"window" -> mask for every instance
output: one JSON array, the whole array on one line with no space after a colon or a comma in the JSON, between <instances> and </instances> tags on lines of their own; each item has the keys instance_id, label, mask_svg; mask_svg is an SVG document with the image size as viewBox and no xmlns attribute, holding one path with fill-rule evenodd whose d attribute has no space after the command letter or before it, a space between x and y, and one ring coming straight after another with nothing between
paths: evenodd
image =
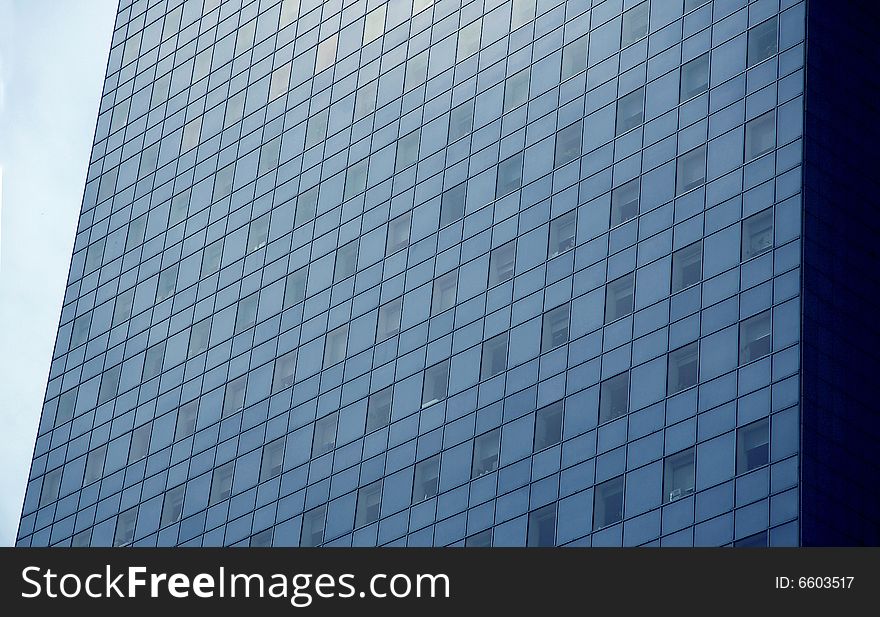
<instances>
[{"instance_id":1,"label":"window","mask_svg":"<svg viewBox=\"0 0 880 617\"><path fill-rule=\"evenodd\" d=\"M777 50L777 18L774 17L752 28L748 32L747 53L747 65L750 67L776 54Z\"/></svg>"},{"instance_id":2,"label":"window","mask_svg":"<svg viewBox=\"0 0 880 617\"><path fill-rule=\"evenodd\" d=\"M320 507L310 510L303 515L302 526L299 543L300 547L313 547L318 546L323 542L325 525L326 505L321 505Z\"/></svg>"},{"instance_id":3,"label":"window","mask_svg":"<svg viewBox=\"0 0 880 617\"><path fill-rule=\"evenodd\" d=\"M562 69L561 78L564 80L586 69L587 59L588 37L583 36L564 46L562 53Z\"/></svg>"},{"instance_id":4,"label":"window","mask_svg":"<svg viewBox=\"0 0 880 617\"><path fill-rule=\"evenodd\" d=\"M181 485L166 492L163 503L160 526L164 526L175 523L181 520L185 491L185 485Z\"/></svg>"},{"instance_id":5,"label":"window","mask_svg":"<svg viewBox=\"0 0 880 617\"><path fill-rule=\"evenodd\" d=\"M630 273L607 284L606 293L605 323L609 323L632 313L634 304L634 274Z\"/></svg>"},{"instance_id":6,"label":"window","mask_svg":"<svg viewBox=\"0 0 880 617\"><path fill-rule=\"evenodd\" d=\"M315 425L312 448L312 458L331 452L335 447L338 413L334 412L317 420Z\"/></svg>"},{"instance_id":7,"label":"window","mask_svg":"<svg viewBox=\"0 0 880 617\"><path fill-rule=\"evenodd\" d=\"M343 192L343 200L346 201L359 194L365 190L367 181L368 167L369 159L364 159L346 168Z\"/></svg>"},{"instance_id":8,"label":"window","mask_svg":"<svg viewBox=\"0 0 880 617\"><path fill-rule=\"evenodd\" d=\"M536 14L536 0L513 0L511 26L511 31L516 29L534 19Z\"/></svg>"},{"instance_id":9,"label":"window","mask_svg":"<svg viewBox=\"0 0 880 617\"><path fill-rule=\"evenodd\" d=\"M178 269L176 265L161 272L159 276L156 297L156 304L172 296L174 292L176 284Z\"/></svg>"},{"instance_id":10,"label":"window","mask_svg":"<svg viewBox=\"0 0 880 617\"><path fill-rule=\"evenodd\" d=\"M238 334L254 326L256 321L258 305L259 293L254 293L238 302L236 316L234 332Z\"/></svg>"},{"instance_id":11,"label":"window","mask_svg":"<svg viewBox=\"0 0 880 617\"><path fill-rule=\"evenodd\" d=\"M192 326L190 333L188 352L187 357L191 358L205 352L208 348L211 324L211 318L209 317Z\"/></svg>"},{"instance_id":12,"label":"window","mask_svg":"<svg viewBox=\"0 0 880 617\"><path fill-rule=\"evenodd\" d=\"M603 423L625 415L628 411L629 395L629 373L628 371L602 381L600 388L599 411L599 422Z\"/></svg>"},{"instance_id":13,"label":"window","mask_svg":"<svg viewBox=\"0 0 880 617\"><path fill-rule=\"evenodd\" d=\"M450 144L471 132L473 125L473 101L468 101L454 108L450 113L449 140Z\"/></svg>"},{"instance_id":14,"label":"window","mask_svg":"<svg viewBox=\"0 0 880 617\"><path fill-rule=\"evenodd\" d=\"M577 213L575 209L550 221L549 230L549 237L548 258L552 258L574 247L576 240Z\"/></svg>"},{"instance_id":15,"label":"window","mask_svg":"<svg viewBox=\"0 0 880 617\"><path fill-rule=\"evenodd\" d=\"M685 0L684 7L684 11L687 12L702 5L707 3L710 0Z\"/></svg>"},{"instance_id":16,"label":"window","mask_svg":"<svg viewBox=\"0 0 880 617\"><path fill-rule=\"evenodd\" d=\"M543 353L567 343L569 338L569 312L570 308L569 303L548 311L544 314L542 328L542 353Z\"/></svg>"},{"instance_id":17,"label":"window","mask_svg":"<svg viewBox=\"0 0 880 617\"><path fill-rule=\"evenodd\" d=\"M392 387L389 386L373 394L369 397L367 407L366 432L371 432L381 427L387 426L390 422L392 401Z\"/></svg>"},{"instance_id":18,"label":"window","mask_svg":"<svg viewBox=\"0 0 880 617\"><path fill-rule=\"evenodd\" d=\"M684 64L681 70L680 97L680 101L683 102L696 96L708 90L709 78L709 54L706 53Z\"/></svg>"},{"instance_id":19,"label":"window","mask_svg":"<svg viewBox=\"0 0 880 617\"><path fill-rule=\"evenodd\" d=\"M334 282L340 281L354 274L356 270L357 262L358 241L354 240L339 248L336 253L336 259L334 275Z\"/></svg>"},{"instance_id":20,"label":"window","mask_svg":"<svg viewBox=\"0 0 880 617\"><path fill-rule=\"evenodd\" d=\"M486 379L503 372L506 368L507 363L508 337L507 333L503 333L483 342L482 348L481 369L481 379Z\"/></svg>"},{"instance_id":21,"label":"window","mask_svg":"<svg viewBox=\"0 0 880 617\"><path fill-rule=\"evenodd\" d=\"M624 485L624 477L620 476L599 484L595 487L594 500L594 531L621 521L623 517Z\"/></svg>"},{"instance_id":22,"label":"window","mask_svg":"<svg viewBox=\"0 0 880 617\"><path fill-rule=\"evenodd\" d=\"M480 43L481 19L478 19L460 28L458 32L458 40L456 62L460 61L472 55L478 51Z\"/></svg>"},{"instance_id":23,"label":"window","mask_svg":"<svg viewBox=\"0 0 880 617\"><path fill-rule=\"evenodd\" d=\"M234 465L234 460L219 467L213 471L210 493L209 505L213 505L230 497L231 493Z\"/></svg>"},{"instance_id":24,"label":"window","mask_svg":"<svg viewBox=\"0 0 880 617\"><path fill-rule=\"evenodd\" d=\"M448 385L449 361L445 360L428 368L424 371L424 377L422 403L422 408L425 408L437 402L446 397Z\"/></svg>"},{"instance_id":25,"label":"window","mask_svg":"<svg viewBox=\"0 0 880 617\"><path fill-rule=\"evenodd\" d=\"M704 183L706 170L706 149L705 145L694 149L678 157L677 162L677 194L685 193L699 186Z\"/></svg>"},{"instance_id":26,"label":"window","mask_svg":"<svg viewBox=\"0 0 880 617\"><path fill-rule=\"evenodd\" d=\"M289 308L304 300L305 296L307 280L307 267L303 267L287 276L285 285L284 308Z\"/></svg>"},{"instance_id":27,"label":"window","mask_svg":"<svg viewBox=\"0 0 880 617\"><path fill-rule=\"evenodd\" d=\"M496 285L513 278L515 266L515 259L516 243L514 239L498 247L493 250L490 255L489 272L489 279L488 283L490 287Z\"/></svg>"},{"instance_id":28,"label":"window","mask_svg":"<svg viewBox=\"0 0 880 617\"><path fill-rule=\"evenodd\" d=\"M249 253L265 246L268 238L269 214L266 214L250 222L248 235L247 252Z\"/></svg>"},{"instance_id":29,"label":"window","mask_svg":"<svg viewBox=\"0 0 880 617\"><path fill-rule=\"evenodd\" d=\"M147 381L159 375L162 370L164 361L165 343L163 342L148 349L145 354L144 368L142 380Z\"/></svg>"},{"instance_id":30,"label":"window","mask_svg":"<svg viewBox=\"0 0 880 617\"><path fill-rule=\"evenodd\" d=\"M766 530L743 538L734 542L734 547L765 547L769 546L768 541L768 534Z\"/></svg>"},{"instance_id":31,"label":"window","mask_svg":"<svg viewBox=\"0 0 880 617\"><path fill-rule=\"evenodd\" d=\"M562 437L563 407L563 402L559 401L540 409L536 412L534 451L538 451L559 443Z\"/></svg>"},{"instance_id":32,"label":"window","mask_svg":"<svg viewBox=\"0 0 880 617\"><path fill-rule=\"evenodd\" d=\"M419 148L420 144L420 130L418 129L398 139L395 166L395 172L399 172L404 169L414 164L418 161Z\"/></svg>"},{"instance_id":33,"label":"window","mask_svg":"<svg viewBox=\"0 0 880 617\"><path fill-rule=\"evenodd\" d=\"M438 495L439 485L440 456L438 455L420 462L415 466L412 502L417 503Z\"/></svg>"},{"instance_id":34,"label":"window","mask_svg":"<svg viewBox=\"0 0 880 617\"><path fill-rule=\"evenodd\" d=\"M647 35L648 30L649 10L649 3L645 1L624 13L622 23L621 47L625 47Z\"/></svg>"},{"instance_id":35,"label":"window","mask_svg":"<svg viewBox=\"0 0 880 617\"><path fill-rule=\"evenodd\" d=\"M379 517L381 500L382 481L380 480L359 489L358 493L355 522L355 527L359 527L377 521Z\"/></svg>"},{"instance_id":36,"label":"window","mask_svg":"<svg viewBox=\"0 0 880 617\"><path fill-rule=\"evenodd\" d=\"M618 99L617 104L616 127L616 135L620 135L642 124L644 115L644 89L640 88Z\"/></svg>"},{"instance_id":37,"label":"window","mask_svg":"<svg viewBox=\"0 0 880 617\"><path fill-rule=\"evenodd\" d=\"M772 346L771 333L771 313L770 309L740 322L740 343L739 356L740 364L747 363L770 354Z\"/></svg>"},{"instance_id":38,"label":"window","mask_svg":"<svg viewBox=\"0 0 880 617\"><path fill-rule=\"evenodd\" d=\"M742 243L742 259L746 260L764 253L772 249L773 245L773 211L771 207L744 220L743 224Z\"/></svg>"},{"instance_id":39,"label":"window","mask_svg":"<svg viewBox=\"0 0 880 617\"><path fill-rule=\"evenodd\" d=\"M697 384L698 380L698 343L695 342L670 352L668 358L668 394L671 395Z\"/></svg>"},{"instance_id":40,"label":"window","mask_svg":"<svg viewBox=\"0 0 880 617\"><path fill-rule=\"evenodd\" d=\"M117 395L119 385L121 369L121 364L108 369L101 375L100 388L97 401L98 406L112 399Z\"/></svg>"},{"instance_id":41,"label":"window","mask_svg":"<svg viewBox=\"0 0 880 617\"><path fill-rule=\"evenodd\" d=\"M89 452L86 463L84 482L84 486L89 484L101 478L106 456L107 445L103 445ZM41 505L44 505L41 496ZM44 492L45 490L45 480L44 482Z\"/></svg>"},{"instance_id":42,"label":"window","mask_svg":"<svg viewBox=\"0 0 880 617\"><path fill-rule=\"evenodd\" d=\"M146 457L148 455L152 424L146 424L132 431L131 441L129 451L128 463L133 463Z\"/></svg>"},{"instance_id":43,"label":"window","mask_svg":"<svg viewBox=\"0 0 880 617\"><path fill-rule=\"evenodd\" d=\"M474 442L474 452L472 472L472 478L476 478L492 472L497 469L499 460L500 444L500 429L497 428L477 437Z\"/></svg>"},{"instance_id":44,"label":"window","mask_svg":"<svg viewBox=\"0 0 880 617\"><path fill-rule=\"evenodd\" d=\"M413 0L413 15L418 13L434 4L434 0Z\"/></svg>"},{"instance_id":45,"label":"window","mask_svg":"<svg viewBox=\"0 0 880 617\"><path fill-rule=\"evenodd\" d=\"M246 382L246 376L242 376L228 383L225 388L222 418L236 413L242 411L244 407L245 388Z\"/></svg>"},{"instance_id":46,"label":"window","mask_svg":"<svg viewBox=\"0 0 880 617\"><path fill-rule=\"evenodd\" d=\"M348 332L348 324L345 324L327 333L325 341L324 360L323 367L328 367L343 361L345 357Z\"/></svg>"},{"instance_id":47,"label":"window","mask_svg":"<svg viewBox=\"0 0 880 617\"><path fill-rule=\"evenodd\" d=\"M529 94L530 70L526 68L514 74L505 81L504 92L503 111L505 113L527 102Z\"/></svg>"},{"instance_id":48,"label":"window","mask_svg":"<svg viewBox=\"0 0 880 617\"><path fill-rule=\"evenodd\" d=\"M77 391L76 389L72 389L59 396L54 424L55 427L62 425L72 419L74 411L75 402Z\"/></svg>"},{"instance_id":49,"label":"window","mask_svg":"<svg viewBox=\"0 0 880 617\"><path fill-rule=\"evenodd\" d=\"M337 45L337 33L318 43L316 58L315 72L316 74L331 66L335 60Z\"/></svg>"},{"instance_id":50,"label":"window","mask_svg":"<svg viewBox=\"0 0 880 617\"><path fill-rule=\"evenodd\" d=\"M378 86L378 80L373 80L357 90L355 103L354 118L355 121L360 119L375 111L376 105Z\"/></svg>"},{"instance_id":51,"label":"window","mask_svg":"<svg viewBox=\"0 0 880 617\"><path fill-rule=\"evenodd\" d=\"M465 543L466 547L492 547L492 531L491 528L472 535L466 538Z\"/></svg>"},{"instance_id":52,"label":"window","mask_svg":"<svg viewBox=\"0 0 880 617\"><path fill-rule=\"evenodd\" d=\"M271 547L273 538L273 530L270 526L270 528L253 535L250 539L249 546L252 547Z\"/></svg>"},{"instance_id":53,"label":"window","mask_svg":"<svg viewBox=\"0 0 880 617\"><path fill-rule=\"evenodd\" d=\"M188 403L177 410L177 424L174 428L174 440L183 439L192 435L196 430L196 422L199 412L199 402L196 400Z\"/></svg>"},{"instance_id":54,"label":"window","mask_svg":"<svg viewBox=\"0 0 880 617\"><path fill-rule=\"evenodd\" d=\"M775 148L776 144L775 119L775 111L771 111L760 116L746 123L745 128L745 159L747 162L771 151Z\"/></svg>"},{"instance_id":55,"label":"window","mask_svg":"<svg viewBox=\"0 0 880 617\"><path fill-rule=\"evenodd\" d=\"M462 183L446 191L442 194L441 201L440 226L443 227L464 216L465 207L466 187L466 183Z\"/></svg>"},{"instance_id":56,"label":"window","mask_svg":"<svg viewBox=\"0 0 880 617\"><path fill-rule=\"evenodd\" d=\"M268 100L271 101L287 93L289 84L291 70L292 64L289 62L273 70L271 75Z\"/></svg>"},{"instance_id":57,"label":"window","mask_svg":"<svg viewBox=\"0 0 880 617\"><path fill-rule=\"evenodd\" d=\"M377 328L377 343L397 335L399 332L402 313L402 298L397 298L381 306L378 311Z\"/></svg>"},{"instance_id":58,"label":"window","mask_svg":"<svg viewBox=\"0 0 880 617\"><path fill-rule=\"evenodd\" d=\"M621 185L612 191L611 202L611 219L610 223L612 227L621 224L638 216L639 206L639 181L638 178Z\"/></svg>"},{"instance_id":59,"label":"window","mask_svg":"<svg viewBox=\"0 0 880 617\"><path fill-rule=\"evenodd\" d=\"M272 393L276 393L293 385L296 360L296 351L294 350L277 358L275 362L273 378Z\"/></svg>"},{"instance_id":60,"label":"window","mask_svg":"<svg viewBox=\"0 0 880 617\"><path fill-rule=\"evenodd\" d=\"M263 449L260 474L260 480L261 482L280 475L283 467L284 449L285 441L283 437L264 445Z\"/></svg>"},{"instance_id":61,"label":"window","mask_svg":"<svg viewBox=\"0 0 880 617\"><path fill-rule=\"evenodd\" d=\"M550 547L555 546L556 540L556 504L554 503L543 507L529 513L528 527L527 546L532 547Z\"/></svg>"},{"instance_id":62,"label":"window","mask_svg":"<svg viewBox=\"0 0 880 617\"><path fill-rule=\"evenodd\" d=\"M39 506L42 507L54 501L58 498L60 487L62 468L60 467L46 474L43 478Z\"/></svg>"},{"instance_id":63,"label":"window","mask_svg":"<svg viewBox=\"0 0 880 617\"><path fill-rule=\"evenodd\" d=\"M521 187L522 175L523 154L521 152L499 163L496 187L496 198L503 196Z\"/></svg>"},{"instance_id":64,"label":"window","mask_svg":"<svg viewBox=\"0 0 880 617\"><path fill-rule=\"evenodd\" d=\"M664 461L664 471L663 488L664 504L693 493L695 485L695 450L691 448L667 457Z\"/></svg>"},{"instance_id":65,"label":"window","mask_svg":"<svg viewBox=\"0 0 880 617\"><path fill-rule=\"evenodd\" d=\"M582 129L582 122L578 121L564 128L557 133L556 137L554 166L560 166L570 162L578 158L581 153Z\"/></svg>"},{"instance_id":66,"label":"window","mask_svg":"<svg viewBox=\"0 0 880 617\"><path fill-rule=\"evenodd\" d=\"M131 544L134 539L137 513L137 508L135 507L119 514L117 519L117 523L114 536L113 546L126 546Z\"/></svg>"},{"instance_id":67,"label":"window","mask_svg":"<svg viewBox=\"0 0 880 617\"><path fill-rule=\"evenodd\" d=\"M312 219L316 216L318 193L318 187L314 186L300 194L297 198L296 204L294 226L298 227L303 224Z\"/></svg>"},{"instance_id":68,"label":"window","mask_svg":"<svg viewBox=\"0 0 880 617\"><path fill-rule=\"evenodd\" d=\"M698 241L674 252L672 258L672 281L671 288L673 293L680 291L701 281L702 271L702 242Z\"/></svg>"},{"instance_id":69,"label":"window","mask_svg":"<svg viewBox=\"0 0 880 617\"><path fill-rule=\"evenodd\" d=\"M386 13L386 5L383 4L366 15L363 39L363 46L382 36L384 29Z\"/></svg>"},{"instance_id":70,"label":"window","mask_svg":"<svg viewBox=\"0 0 880 617\"><path fill-rule=\"evenodd\" d=\"M738 474L747 472L769 463L769 420L765 418L740 428L737 432L737 457L736 461Z\"/></svg>"},{"instance_id":71,"label":"window","mask_svg":"<svg viewBox=\"0 0 880 617\"><path fill-rule=\"evenodd\" d=\"M456 297L457 285L457 271L451 271L441 276L434 280L432 296L432 307L431 312L432 316L440 313L454 306Z\"/></svg>"},{"instance_id":72,"label":"window","mask_svg":"<svg viewBox=\"0 0 880 617\"><path fill-rule=\"evenodd\" d=\"M388 223L388 234L386 242L386 255L390 255L406 248L409 242L411 214L407 213L397 217Z\"/></svg>"}]
</instances>

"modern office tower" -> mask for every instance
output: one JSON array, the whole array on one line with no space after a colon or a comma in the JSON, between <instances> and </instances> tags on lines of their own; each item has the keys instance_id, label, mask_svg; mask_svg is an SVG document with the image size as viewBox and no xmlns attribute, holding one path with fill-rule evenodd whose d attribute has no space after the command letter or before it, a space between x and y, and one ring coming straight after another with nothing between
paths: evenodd
<instances>
[{"instance_id":1,"label":"modern office tower","mask_svg":"<svg viewBox=\"0 0 880 617\"><path fill-rule=\"evenodd\" d=\"M878 68L869 3L744 0L122 0L117 17L69 278L18 538L19 545L536 546L879 544L877 375L876 320L876 171L869 161L879 139L874 116Z\"/></svg>"}]
</instances>

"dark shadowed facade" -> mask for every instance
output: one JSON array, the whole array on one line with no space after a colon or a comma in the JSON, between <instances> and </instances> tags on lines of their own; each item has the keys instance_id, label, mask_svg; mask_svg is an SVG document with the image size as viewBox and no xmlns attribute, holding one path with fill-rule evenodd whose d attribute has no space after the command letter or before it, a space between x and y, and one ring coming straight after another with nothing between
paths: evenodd
<instances>
[{"instance_id":1,"label":"dark shadowed facade","mask_svg":"<svg viewBox=\"0 0 880 617\"><path fill-rule=\"evenodd\" d=\"M871 36L871 4L793 0L122 0L117 18L66 294L18 537L18 545L485 546L775 546L880 543L876 445L880 432L872 376L880 372L872 298L877 297L874 146L878 61ZM848 86L854 73L863 80L861 91Z\"/></svg>"}]
</instances>

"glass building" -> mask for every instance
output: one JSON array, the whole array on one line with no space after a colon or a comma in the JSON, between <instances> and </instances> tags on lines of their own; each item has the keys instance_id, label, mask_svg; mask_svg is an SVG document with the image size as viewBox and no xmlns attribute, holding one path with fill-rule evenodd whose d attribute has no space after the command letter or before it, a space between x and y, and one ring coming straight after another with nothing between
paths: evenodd
<instances>
[{"instance_id":1,"label":"glass building","mask_svg":"<svg viewBox=\"0 0 880 617\"><path fill-rule=\"evenodd\" d=\"M870 298L876 291L876 172L869 163L879 130L865 120L878 81L867 4L766 0L120 0L68 282L18 537L20 546L317 546L630 546L878 544L878 408L870 384L880 370ZM855 92L845 80L857 74L869 85Z\"/></svg>"}]
</instances>

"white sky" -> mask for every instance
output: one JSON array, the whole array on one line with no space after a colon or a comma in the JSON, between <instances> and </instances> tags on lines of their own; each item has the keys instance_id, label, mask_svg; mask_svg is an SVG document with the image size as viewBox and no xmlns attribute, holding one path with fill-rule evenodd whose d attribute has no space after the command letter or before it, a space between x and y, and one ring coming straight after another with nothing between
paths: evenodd
<instances>
[{"instance_id":1,"label":"white sky","mask_svg":"<svg viewBox=\"0 0 880 617\"><path fill-rule=\"evenodd\" d=\"M0 0L0 167L3 176L0 200L0 546L14 543L55 338L94 131L117 0Z\"/></svg>"}]
</instances>

